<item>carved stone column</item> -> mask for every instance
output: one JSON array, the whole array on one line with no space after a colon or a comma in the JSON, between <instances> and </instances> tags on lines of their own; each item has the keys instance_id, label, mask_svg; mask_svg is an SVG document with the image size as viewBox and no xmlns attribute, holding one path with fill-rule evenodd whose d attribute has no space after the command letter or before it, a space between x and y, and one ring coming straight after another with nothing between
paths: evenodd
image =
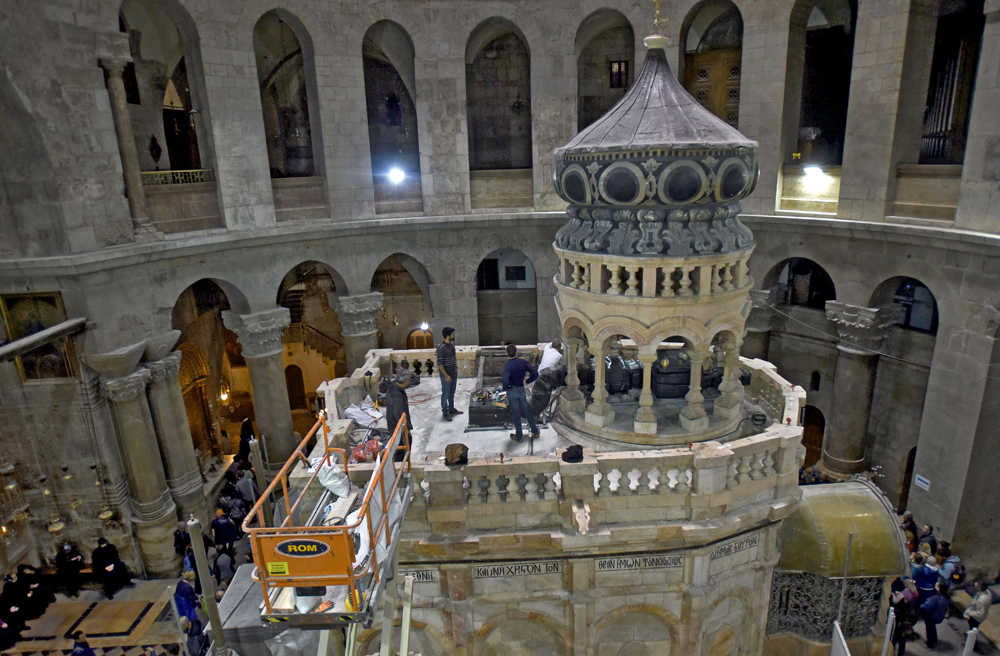
<instances>
[{"instance_id":1,"label":"carved stone column","mask_svg":"<svg viewBox=\"0 0 1000 656\"><path fill-rule=\"evenodd\" d=\"M138 232L144 229L152 230L152 221L146 204L142 182L138 155L131 122L123 79L123 72L128 60L121 58L100 58L99 63L104 72L121 159L126 197L127 197L133 222L134 231Z\"/></svg>"},{"instance_id":2,"label":"carved stone column","mask_svg":"<svg viewBox=\"0 0 1000 656\"><path fill-rule=\"evenodd\" d=\"M330 306L335 307L341 325L345 346L348 376L356 369L365 363L367 351L378 347L376 318L383 305L383 294L379 292L354 296L330 297Z\"/></svg>"},{"instance_id":3,"label":"carved stone column","mask_svg":"<svg viewBox=\"0 0 1000 656\"><path fill-rule=\"evenodd\" d=\"M578 369L578 355L583 347L583 340L576 338L564 338L567 369L566 388L561 395L561 399L567 412L584 413L586 405L584 395L579 388L580 383Z\"/></svg>"},{"instance_id":4,"label":"carved stone column","mask_svg":"<svg viewBox=\"0 0 1000 656\"><path fill-rule=\"evenodd\" d=\"M151 374L147 393L154 426L164 467L167 483L181 519L194 515L207 525L208 515L201 474L196 457L178 377L182 353L176 351L161 359L145 364Z\"/></svg>"},{"instance_id":5,"label":"carved stone column","mask_svg":"<svg viewBox=\"0 0 1000 656\"><path fill-rule=\"evenodd\" d=\"M605 351L602 345L590 346L590 352L595 358L595 385L592 397L592 403L585 409L585 422L601 427L609 425L615 419L615 412L607 401L608 393L605 386L605 376L606 368Z\"/></svg>"},{"instance_id":6,"label":"carved stone column","mask_svg":"<svg viewBox=\"0 0 1000 656\"><path fill-rule=\"evenodd\" d=\"M168 490L162 461L154 433L149 407L144 393L151 374L148 370L140 369L128 375L116 378L101 377L101 391L113 404L119 442L127 470L134 514L135 529L141 555L148 574L159 577L176 576L180 562L173 549L173 532L177 519L175 505Z\"/></svg>"},{"instance_id":7,"label":"carved stone column","mask_svg":"<svg viewBox=\"0 0 1000 656\"><path fill-rule=\"evenodd\" d=\"M283 466L297 445L293 427L281 355L283 347L281 340L283 331L290 323L290 311L286 308L280 307L275 309L248 315L241 315L233 311L223 311L222 316L225 326L236 333L242 346L243 355L247 360L258 432L263 439L270 468L276 470Z\"/></svg>"},{"instance_id":8,"label":"carved stone column","mask_svg":"<svg viewBox=\"0 0 1000 656\"><path fill-rule=\"evenodd\" d=\"M742 346L742 352L745 357L767 359L769 349L770 333L773 328L776 313L774 308L782 302L785 290L784 285L778 285L769 289L750 291L751 308L745 324L746 332Z\"/></svg>"},{"instance_id":9,"label":"carved stone column","mask_svg":"<svg viewBox=\"0 0 1000 656\"><path fill-rule=\"evenodd\" d=\"M821 469L826 473L836 477L843 477L865 470L865 445L878 359L878 350L888 333L887 329L897 322L898 313L892 308L863 308L829 300L826 304L826 318L834 323L839 339L833 397L833 410L828 421L823 443Z\"/></svg>"},{"instance_id":10,"label":"carved stone column","mask_svg":"<svg viewBox=\"0 0 1000 656\"><path fill-rule=\"evenodd\" d=\"M739 357L742 340L728 340L721 345L724 356L724 370L723 379L719 386L720 396L714 401L713 415L730 419L739 418L743 414L742 404L744 393L743 385L740 380Z\"/></svg>"},{"instance_id":11,"label":"carved stone column","mask_svg":"<svg viewBox=\"0 0 1000 656\"><path fill-rule=\"evenodd\" d=\"M687 404L681 411L679 418L681 426L691 433L701 432L707 430L709 423L707 413L703 407L704 397L701 391L701 384L703 365L710 355L707 350L691 350L688 354L691 367L689 392L685 396Z\"/></svg>"},{"instance_id":12,"label":"carved stone column","mask_svg":"<svg viewBox=\"0 0 1000 656\"><path fill-rule=\"evenodd\" d=\"M654 400L651 389L652 366L656 359L656 354L639 353L638 358L643 365L643 386L639 401L639 407L636 412L634 422L634 432L644 434L656 434L657 428L657 421L652 408Z\"/></svg>"}]
</instances>

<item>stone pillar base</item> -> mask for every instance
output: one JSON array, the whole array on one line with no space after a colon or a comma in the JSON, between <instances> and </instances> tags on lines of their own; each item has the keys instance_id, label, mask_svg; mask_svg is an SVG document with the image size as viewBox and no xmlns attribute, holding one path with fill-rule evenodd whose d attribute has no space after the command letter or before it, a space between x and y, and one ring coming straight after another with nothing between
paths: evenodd
<instances>
[{"instance_id":1,"label":"stone pillar base","mask_svg":"<svg viewBox=\"0 0 1000 656\"><path fill-rule=\"evenodd\" d=\"M866 468L864 459L852 460L845 460L831 456L824 448L822 457L818 464L821 472L828 477L838 479L845 479L851 475L865 471Z\"/></svg>"},{"instance_id":2,"label":"stone pillar base","mask_svg":"<svg viewBox=\"0 0 1000 656\"><path fill-rule=\"evenodd\" d=\"M168 516L159 519L146 521L133 518L133 523L140 553L147 576L151 578L174 578L178 576L181 564L180 557L174 552L173 543L173 534L177 524L177 517L172 511Z\"/></svg>"},{"instance_id":3,"label":"stone pillar base","mask_svg":"<svg viewBox=\"0 0 1000 656\"><path fill-rule=\"evenodd\" d=\"M560 402L565 412L582 414L586 411L586 402L584 394L578 389L570 388L566 388L560 396Z\"/></svg>"},{"instance_id":4,"label":"stone pillar base","mask_svg":"<svg viewBox=\"0 0 1000 656\"><path fill-rule=\"evenodd\" d=\"M707 416L692 419L682 413L679 417L680 425L686 430L691 433L696 433L706 431L709 426L709 420Z\"/></svg>"},{"instance_id":5,"label":"stone pillar base","mask_svg":"<svg viewBox=\"0 0 1000 656\"><path fill-rule=\"evenodd\" d=\"M650 422L640 421L638 419L634 421L633 428L634 432L642 434L655 435L657 431L657 422L655 421Z\"/></svg>"},{"instance_id":6,"label":"stone pillar base","mask_svg":"<svg viewBox=\"0 0 1000 656\"><path fill-rule=\"evenodd\" d=\"M586 409L584 418L586 423L600 427L604 427L612 423L615 417L615 412L607 402L594 402Z\"/></svg>"},{"instance_id":7,"label":"stone pillar base","mask_svg":"<svg viewBox=\"0 0 1000 656\"><path fill-rule=\"evenodd\" d=\"M743 413L742 404L737 401L733 406L720 405L718 399L713 407L713 416L729 419L734 419L742 417Z\"/></svg>"}]
</instances>

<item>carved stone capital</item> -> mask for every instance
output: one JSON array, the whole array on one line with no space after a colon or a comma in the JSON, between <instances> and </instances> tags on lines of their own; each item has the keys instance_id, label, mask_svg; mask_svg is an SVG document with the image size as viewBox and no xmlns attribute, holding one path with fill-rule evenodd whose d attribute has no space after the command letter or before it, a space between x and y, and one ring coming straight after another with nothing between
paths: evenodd
<instances>
[{"instance_id":1,"label":"carved stone capital","mask_svg":"<svg viewBox=\"0 0 1000 656\"><path fill-rule=\"evenodd\" d=\"M224 325L235 332L242 346L244 357L252 358L270 356L281 352L283 346L281 340L284 328L290 325L290 311L282 306L274 309L249 315L242 315L234 311L223 311L222 316Z\"/></svg>"},{"instance_id":2,"label":"carved stone capital","mask_svg":"<svg viewBox=\"0 0 1000 656\"><path fill-rule=\"evenodd\" d=\"M835 324L839 340L838 348L848 351L868 354L868 352L877 350L888 334L888 329L899 320L899 307L866 308L850 305L835 301L826 301L826 318Z\"/></svg>"},{"instance_id":3,"label":"carved stone capital","mask_svg":"<svg viewBox=\"0 0 1000 656\"><path fill-rule=\"evenodd\" d=\"M353 337L370 335L377 332L376 318L383 305L383 294L379 292L353 296L336 297L334 304L342 330L342 334L346 337Z\"/></svg>"},{"instance_id":4,"label":"carved stone capital","mask_svg":"<svg viewBox=\"0 0 1000 656\"><path fill-rule=\"evenodd\" d=\"M774 307L779 304L784 291L783 286L778 286L763 290L750 290L751 308L745 324L747 332L767 332L773 329L775 312Z\"/></svg>"},{"instance_id":5,"label":"carved stone capital","mask_svg":"<svg viewBox=\"0 0 1000 656\"><path fill-rule=\"evenodd\" d=\"M98 61L99 65L104 71L107 76L122 77L126 65L132 61L131 57L115 56L100 57Z\"/></svg>"},{"instance_id":6,"label":"carved stone capital","mask_svg":"<svg viewBox=\"0 0 1000 656\"><path fill-rule=\"evenodd\" d=\"M151 381L154 383L177 378L181 362L181 351L176 351L157 361L145 363L151 374Z\"/></svg>"},{"instance_id":7,"label":"carved stone capital","mask_svg":"<svg viewBox=\"0 0 1000 656\"><path fill-rule=\"evenodd\" d=\"M149 370L141 369L131 374L117 378L101 378L101 392L109 399L115 403L126 403L137 398L139 394L143 393L149 381L151 375Z\"/></svg>"}]
</instances>

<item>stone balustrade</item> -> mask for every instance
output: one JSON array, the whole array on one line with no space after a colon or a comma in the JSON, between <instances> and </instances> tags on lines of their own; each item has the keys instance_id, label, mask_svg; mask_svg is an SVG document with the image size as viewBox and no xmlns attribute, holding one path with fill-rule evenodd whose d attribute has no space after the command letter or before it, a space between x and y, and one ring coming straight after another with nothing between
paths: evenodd
<instances>
[{"instance_id":1,"label":"stone balustrade","mask_svg":"<svg viewBox=\"0 0 1000 656\"><path fill-rule=\"evenodd\" d=\"M713 295L729 292L745 292L752 284L747 265L751 251L747 249L739 252L693 258L633 257L616 257L605 254L588 254L555 248L561 262L556 283L570 289L615 296L672 299Z\"/></svg>"},{"instance_id":2,"label":"stone balustrade","mask_svg":"<svg viewBox=\"0 0 1000 656\"><path fill-rule=\"evenodd\" d=\"M743 389L745 396L750 402L760 406L768 416L783 424L799 425L801 410L806 402L806 390L787 381L777 373L776 366L764 360L741 358L741 368L751 370L751 383Z\"/></svg>"}]
</instances>

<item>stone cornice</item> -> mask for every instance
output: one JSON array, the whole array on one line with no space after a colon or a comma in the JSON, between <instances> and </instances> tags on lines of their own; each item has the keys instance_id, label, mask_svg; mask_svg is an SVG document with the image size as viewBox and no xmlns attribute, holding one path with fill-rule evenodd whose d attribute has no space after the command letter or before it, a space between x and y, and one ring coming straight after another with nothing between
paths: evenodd
<instances>
[{"instance_id":1,"label":"stone cornice","mask_svg":"<svg viewBox=\"0 0 1000 656\"><path fill-rule=\"evenodd\" d=\"M867 308L850 305L834 301L826 301L826 318L835 325L839 340L838 348L849 351L863 353L877 350L888 334L888 329L897 322L899 316L898 307Z\"/></svg>"},{"instance_id":2,"label":"stone cornice","mask_svg":"<svg viewBox=\"0 0 1000 656\"><path fill-rule=\"evenodd\" d=\"M376 323L377 313L383 308L383 295L380 291L362 295L337 297L334 304L342 330L342 335L349 337L363 336L373 334L378 330Z\"/></svg>"},{"instance_id":3,"label":"stone cornice","mask_svg":"<svg viewBox=\"0 0 1000 656\"><path fill-rule=\"evenodd\" d=\"M290 311L282 306L274 309L249 315L242 315L234 311L223 311L222 316L225 326L236 333L242 346L244 357L252 358L269 356L278 353L282 350L281 338L285 327L290 326Z\"/></svg>"},{"instance_id":4,"label":"stone cornice","mask_svg":"<svg viewBox=\"0 0 1000 656\"><path fill-rule=\"evenodd\" d=\"M159 360L147 363L145 366L149 369L151 376L151 382L156 383L171 379L176 379L179 372L181 361L181 351L174 351L174 352Z\"/></svg>"},{"instance_id":5,"label":"stone cornice","mask_svg":"<svg viewBox=\"0 0 1000 656\"><path fill-rule=\"evenodd\" d=\"M102 377L100 385L102 393L114 403L126 403L135 399L145 390L151 376L150 370L140 369L133 373L119 378L108 378Z\"/></svg>"}]
</instances>

